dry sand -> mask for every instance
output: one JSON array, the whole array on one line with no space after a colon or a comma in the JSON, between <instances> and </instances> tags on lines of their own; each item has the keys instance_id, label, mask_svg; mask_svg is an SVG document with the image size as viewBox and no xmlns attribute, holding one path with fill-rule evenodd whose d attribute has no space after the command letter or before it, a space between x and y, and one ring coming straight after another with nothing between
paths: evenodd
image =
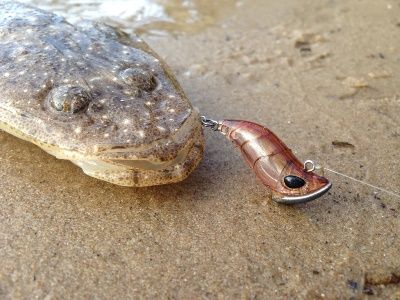
<instances>
[{"instance_id":1,"label":"dry sand","mask_svg":"<svg viewBox=\"0 0 400 300\"><path fill-rule=\"evenodd\" d=\"M130 298L230 299L235 298L357 299L365 297L400 299L400 199L330 174L334 186L329 194L314 202L293 206L278 205L270 200L269 193L252 175L238 154L224 138L210 131L206 132L207 142L205 157L196 171L186 181L174 185L137 189L119 187L85 176L80 169L69 162L55 159L34 146L0 131L0 298L91 298L95 299ZM400 192L400 6L398 1L312 0L293 1L251 0L239 2L227 1L212 14L203 8L201 20L185 31L178 25L163 32L163 23L154 24L158 35L142 30L147 41L169 62L192 101L203 113L216 118L232 117L258 121L270 127L303 159L313 159L329 167L382 187Z\"/></svg>"}]
</instances>

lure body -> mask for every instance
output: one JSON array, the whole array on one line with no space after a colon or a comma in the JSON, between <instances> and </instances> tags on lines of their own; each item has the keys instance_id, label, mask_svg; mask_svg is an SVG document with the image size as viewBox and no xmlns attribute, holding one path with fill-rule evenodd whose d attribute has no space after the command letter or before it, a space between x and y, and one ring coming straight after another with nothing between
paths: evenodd
<instances>
[{"instance_id":1,"label":"lure body","mask_svg":"<svg viewBox=\"0 0 400 300\"><path fill-rule=\"evenodd\" d=\"M331 188L331 184L327 179L305 169L304 164L299 161L288 147L271 131L261 125L252 122L239 120L225 120L218 122L216 129L222 133L237 146L240 150L247 163L253 170L262 183L273 191L273 199L279 202L290 203L296 203L309 201L319 197Z\"/></svg>"}]
</instances>

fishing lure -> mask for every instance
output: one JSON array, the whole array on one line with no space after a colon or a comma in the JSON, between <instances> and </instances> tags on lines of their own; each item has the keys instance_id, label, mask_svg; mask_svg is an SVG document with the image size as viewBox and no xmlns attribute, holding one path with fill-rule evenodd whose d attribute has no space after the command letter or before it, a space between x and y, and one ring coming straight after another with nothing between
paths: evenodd
<instances>
[{"instance_id":1,"label":"fishing lure","mask_svg":"<svg viewBox=\"0 0 400 300\"><path fill-rule=\"evenodd\" d=\"M270 130L263 126L252 122L240 120L229 120L215 121L202 116L201 120L203 127L208 127L223 134L239 148L245 160L263 184L272 190L274 200L281 203L290 204L306 202L313 200L323 195L332 187L332 183L327 179L314 173L315 165L312 161L308 160L304 163L301 163L287 146Z\"/></svg>"}]
</instances>

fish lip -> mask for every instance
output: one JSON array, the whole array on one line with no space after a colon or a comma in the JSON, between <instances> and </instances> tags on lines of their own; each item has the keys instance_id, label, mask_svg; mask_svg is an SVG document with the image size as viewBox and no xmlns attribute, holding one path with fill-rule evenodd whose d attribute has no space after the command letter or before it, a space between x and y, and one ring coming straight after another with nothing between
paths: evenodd
<instances>
[{"instance_id":1,"label":"fish lip","mask_svg":"<svg viewBox=\"0 0 400 300\"><path fill-rule=\"evenodd\" d=\"M332 183L330 182L325 185L325 186L314 192L310 194L297 196L285 196L280 199L273 199L277 202L287 204L292 204L303 203L314 200L320 197L328 191L332 187Z\"/></svg>"}]
</instances>

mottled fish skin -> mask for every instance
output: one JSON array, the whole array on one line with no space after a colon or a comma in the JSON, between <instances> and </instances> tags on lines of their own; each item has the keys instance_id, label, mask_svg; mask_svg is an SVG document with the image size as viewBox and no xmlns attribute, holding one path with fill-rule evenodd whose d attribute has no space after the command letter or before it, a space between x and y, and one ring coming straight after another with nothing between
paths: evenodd
<instances>
[{"instance_id":1,"label":"mottled fish skin","mask_svg":"<svg viewBox=\"0 0 400 300\"><path fill-rule=\"evenodd\" d=\"M81 167L89 175L117 184L129 186L145 186L176 182L185 178L197 165L202 156L204 143L197 111L193 108L173 75L167 66L154 51L138 37L127 34L117 29L101 23L84 20L75 24L70 24L63 18L48 12L16 2L0 1L0 128L37 145L58 158L69 159ZM94 166L89 166L88 161Z\"/></svg>"}]
</instances>

